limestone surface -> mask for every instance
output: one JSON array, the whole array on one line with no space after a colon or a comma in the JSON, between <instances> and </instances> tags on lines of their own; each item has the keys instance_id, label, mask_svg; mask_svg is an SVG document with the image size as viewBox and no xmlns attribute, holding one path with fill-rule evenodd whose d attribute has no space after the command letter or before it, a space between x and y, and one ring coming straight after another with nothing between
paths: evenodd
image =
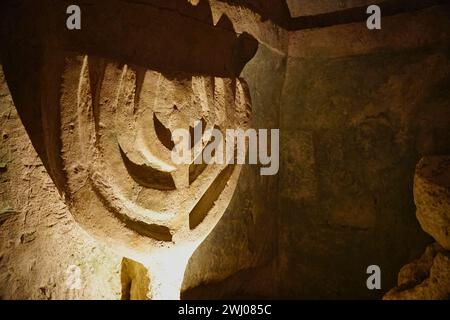
<instances>
[{"instance_id":1,"label":"limestone surface","mask_svg":"<svg viewBox=\"0 0 450 320\"><path fill-rule=\"evenodd\" d=\"M450 256L449 252L444 250L439 244L436 243L429 246L421 258L403 267L400 272L398 278L398 286L387 293L384 298L386 300L440 300L450 298Z\"/></svg>"},{"instance_id":2,"label":"limestone surface","mask_svg":"<svg viewBox=\"0 0 450 320\"><path fill-rule=\"evenodd\" d=\"M429 234L443 247L447 250L450 250L450 156L430 156L422 159L417 166L414 182L414 197L417 210L416 215L423 229Z\"/></svg>"},{"instance_id":3,"label":"limestone surface","mask_svg":"<svg viewBox=\"0 0 450 320\"><path fill-rule=\"evenodd\" d=\"M417 209L416 214L422 228L433 237L437 242L427 247L425 253L417 260L403 267L399 273L397 286L385 295L384 299L450 299L450 253L449 249L450 239L448 234L450 218L450 156L429 156L421 159L417 166L414 181L414 197Z\"/></svg>"}]
</instances>

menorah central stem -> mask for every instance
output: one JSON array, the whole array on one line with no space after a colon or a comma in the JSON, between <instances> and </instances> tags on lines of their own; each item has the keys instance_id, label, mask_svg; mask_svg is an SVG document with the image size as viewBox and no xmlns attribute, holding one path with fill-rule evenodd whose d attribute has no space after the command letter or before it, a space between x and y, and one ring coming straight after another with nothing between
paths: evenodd
<instances>
[{"instance_id":1,"label":"menorah central stem","mask_svg":"<svg viewBox=\"0 0 450 320\"><path fill-rule=\"evenodd\" d=\"M180 250L171 250L166 252L159 252L153 255L147 262L141 263L125 257L122 262L122 271L121 275L122 285L122 299L139 300L180 300L180 294L185 272L189 259L192 254L192 250L187 250L187 253Z\"/></svg>"}]
</instances>

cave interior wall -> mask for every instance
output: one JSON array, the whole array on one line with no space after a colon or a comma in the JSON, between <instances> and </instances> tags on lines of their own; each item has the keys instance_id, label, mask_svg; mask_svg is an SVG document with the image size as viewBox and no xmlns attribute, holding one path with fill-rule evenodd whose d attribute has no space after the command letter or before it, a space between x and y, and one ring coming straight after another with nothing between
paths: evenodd
<instances>
[{"instance_id":1,"label":"cave interior wall","mask_svg":"<svg viewBox=\"0 0 450 320\"><path fill-rule=\"evenodd\" d=\"M184 298L276 297L303 298L379 298L396 284L398 272L403 265L419 257L432 239L422 231L416 217L412 190L415 166L422 156L450 153L450 97L448 87L450 80L450 9L447 4L383 18L383 30L369 32L362 21L323 28L287 31L271 21L285 17L287 5L280 5L275 19L263 19L253 3L240 7L231 1L211 1L211 18L216 24L225 13L237 33L247 32L258 41L258 52L240 73L249 85L253 107L252 128L281 128L280 173L273 177L260 177L258 167L247 166L243 169L235 195L223 218L190 260L183 285ZM40 151L39 143L31 144L21 122L32 122L41 115L31 113L28 119L18 118L4 75L0 86L1 142L0 247L0 298L100 298L111 299L120 298L120 258L107 247L91 238L73 219L53 184L35 150ZM300 1L297 6L290 4L291 15L314 15L366 4L367 1L342 1L343 6L336 8L326 1L317 1L301 10ZM366 287L366 266L378 264L383 272L381 291L368 291ZM82 288L74 293L66 288L66 272L69 265L79 266L84 277ZM34 83L27 83L24 99L35 99ZM201 68L208 56L203 56L194 62ZM220 65L212 60L209 71ZM27 79L27 75L17 75L17 79ZM38 54L40 47L29 47ZM224 65L216 70L229 70Z\"/></svg>"}]
</instances>

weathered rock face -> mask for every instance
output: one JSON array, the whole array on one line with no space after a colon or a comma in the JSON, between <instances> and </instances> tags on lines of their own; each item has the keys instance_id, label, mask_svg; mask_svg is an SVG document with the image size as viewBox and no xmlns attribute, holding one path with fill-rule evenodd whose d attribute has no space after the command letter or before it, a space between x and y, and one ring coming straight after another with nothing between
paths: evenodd
<instances>
[{"instance_id":1,"label":"weathered rock face","mask_svg":"<svg viewBox=\"0 0 450 320\"><path fill-rule=\"evenodd\" d=\"M388 292L383 298L387 300L409 300L407 299L433 300L450 299L450 256L449 252L445 250L438 244L433 244L428 247L421 258L403 267L400 272L398 278L398 287Z\"/></svg>"},{"instance_id":2,"label":"weathered rock face","mask_svg":"<svg viewBox=\"0 0 450 320\"><path fill-rule=\"evenodd\" d=\"M222 215L230 202L229 211L239 213L224 224L229 229L221 232L228 235L229 244L223 248L224 236L208 247L218 250L218 257L211 260L222 265L218 271L213 264L197 263L195 273L186 277L185 288L195 286L200 282L222 279L243 267L259 264L267 249L274 245L271 218L267 219L270 206L264 207L264 203L276 204L276 193L267 199L262 195L257 199L258 207L254 208L246 195L254 193L260 183L257 169L244 173L250 182L240 185L239 200L232 198L240 168L178 168L179 176L175 177L161 162L169 162L170 154L165 133L179 127L194 128L196 119L208 127L230 128L235 127L245 128L249 125L250 97L245 80L234 77L257 48L245 44L254 43L248 35L233 44L237 38L230 21L222 16L227 7L215 9L216 30L229 39L224 42L217 38L215 43L221 45L216 62L206 58L198 65L184 63L188 70L178 72L168 71L168 64L181 62L166 60L159 65L164 73L133 65L126 65L93 55L75 54L53 46L54 51L44 49L38 59L32 52L20 51L31 59L29 66L19 66L10 54L3 52L16 105L45 166L68 203L72 214L83 227L113 250L112 259L122 261L122 284L130 287L128 294L122 289L122 297L155 298L140 286L137 292L135 281L156 272L163 276L169 274L168 268L176 269L178 264L185 265L189 256L183 257L183 251L193 250L209 232ZM164 263L150 264L150 248L160 251L173 246L184 249L173 253ZM262 113L254 121L255 126L263 128L276 127L278 108L274 108L269 116ZM269 105L281 90L280 84L273 95L270 90L256 88L266 95L259 100ZM248 234L260 225L268 229L261 242ZM33 77L26 80L18 70L33 68ZM241 256L241 262L229 259L223 264L223 256L230 256L230 252ZM153 154L159 162L145 163L144 152ZM52 290L51 298L66 298L64 291ZM187 34L198 23L194 18L192 22L185 21ZM268 190L273 190L274 178L262 182ZM197 258L211 257L210 249L197 253ZM199 72L204 66L207 76L190 75L187 71ZM150 67L155 56L140 56ZM88 44L96 39L81 38L71 40ZM276 68L283 70L283 59L277 57ZM128 14L138 11L136 6L126 5ZM138 265L154 271L150 272L136 272ZM75 296L89 298L92 292L86 291ZM228 66L224 54L238 64ZM239 235L247 238L236 246L236 239ZM121 260L123 254L139 261ZM23 90L28 91L32 82L35 92L27 94ZM160 285L149 279L148 286L155 287ZM7 298L19 293L5 291ZM147 14L151 14L154 9L150 4L148 9ZM266 72L273 71L270 60ZM35 96L41 104L31 104ZM130 211L130 200L136 206ZM194 30L194 37L199 37L198 30ZM33 121L33 114L42 121ZM152 180L156 171L162 173ZM84 270L81 274L85 282L86 276ZM211 12L204 19L212 19ZM199 29L205 29L205 24L200 24ZM113 268L116 277L117 268L116 264ZM119 51L128 49L126 44ZM182 277L184 270L177 270Z\"/></svg>"},{"instance_id":3,"label":"weathered rock face","mask_svg":"<svg viewBox=\"0 0 450 320\"><path fill-rule=\"evenodd\" d=\"M420 254L430 241L416 220L412 188L415 167L421 156L429 154L445 154L450 151L449 80L450 70L449 57L449 33L441 30L450 28L447 12L438 8L384 18L382 31L374 33L368 32L364 23L343 25L328 28L291 32L286 78L283 90L280 116L281 140L280 202L280 259L284 274L292 275L282 286L287 297L295 293L300 297L362 297L373 298L380 297L383 292L369 291L365 285L365 268L373 263L379 265L382 271L382 291L395 286L397 270ZM334 280L332 288L325 289Z\"/></svg>"},{"instance_id":4,"label":"weathered rock face","mask_svg":"<svg viewBox=\"0 0 450 320\"><path fill-rule=\"evenodd\" d=\"M367 6L375 2L368 0L341 0L337 1L319 0L312 1L304 0L286 0L292 17L304 16L315 15L333 12L355 7ZM380 3L381 1L377 2Z\"/></svg>"},{"instance_id":5,"label":"weathered rock face","mask_svg":"<svg viewBox=\"0 0 450 320\"><path fill-rule=\"evenodd\" d=\"M106 240L116 242L115 247L125 246L132 247L135 252L149 252L152 245L145 238L161 241L160 248L170 243L183 243L192 241L206 231L202 230L203 222L213 218L210 212L218 213L217 220L227 206L238 177L237 166L215 165L206 166L196 165L193 157L190 164L174 164L170 156L174 146L171 133L179 128L194 132L198 129L200 135L211 128L247 128L251 111L248 91L244 80L201 77L193 77L182 73L168 75L126 66L120 67L115 63L98 58L78 56L66 56L61 86L60 115L57 122L61 124L61 150L53 150L55 154L60 154L63 172L59 172L56 163L52 170L65 184L62 189L73 213L81 224ZM202 135L196 142L192 133L189 148L202 150L209 141ZM115 224L107 212L113 212L126 227L138 233L134 235ZM50 141L58 131L45 131L45 140ZM222 194L227 194L228 202L223 198ZM221 202L223 210L217 207Z\"/></svg>"},{"instance_id":6,"label":"weathered rock face","mask_svg":"<svg viewBox=\"0 0 450 320\"><path fill-rule=\"evenodd\" d=\"M16 111L2 72L0 72L0 126L2 134L0 142L0 162L5 163L5 170L0 172L0 298L2 299L120 299L121 293L120 273L121 267L121 257L97 241L84 231L76 222L61 198L58 191L32 145Z\"/></svg>"},{"instance_id":7,"label":"weathered rock face","mask_svg":"<svg viewBox=\"0 0 450 320\"><path fill-rule=\"evenodd\" d=\"M450 156L435 156L433 157L426 157L421 160L417 166L414 182L414 197L417 210L416 214L422 228L429 234L443 247L447 250L450 250Z\"/></svg>"},{"instance_id":8,"label":"weathered rock face","mask_svg":"<svg viewBox=\"0 0 450 320\"><path fill-rule=\"evenodd\" d=\"M423 229L438 242L429 246L421 258L403 267L398 276L398 286L386 294L384 299L450 299L450 257L448 232L450 225L450 156L429 156L421 159L417 166L414 181L414 197L417 209L416 215Z\"/></svg>"},{"instance_id":9,"label":"weathered rock face","mask_svg":"<svg viewBox=\"0 0 450 320\"><path fill-rule=\"evenodd\" d=\"M35 30L41 50L38 59L23 46L9 37L8 48L2 51L5 70L19 114L26 120L30 113L41 114L40 121L26 122L27 131L41 133L30 136L40 148L41 158L74 217L88 232L124 257L136 260L149 269L151 292L148 296L154 298L179 298L185 267L192 253L219 221L232 198L242 166L224 163L204 164L203 160L196 162L214 139L206 134L212 129L220 130L223 137L228 129L247 130L251 113L251 100L246 82L237 76L245 64L256 53L257 41L247 34L237 35L229 19L225 15L213 26L211 9L205 0L195 6L179 0L170 3L167 12L157 14L154 9L160 1L150 1L141 9L129 4L98 2L89 9L85 23L97 31L75 37L69 42L57 29L44 37L45 30L59 19L53 14L48 21L40 20ZM154 26L131 38L130 29L124 29L112 36L121 46L110 48L104 38L95 38L96 34L114 27L107 21L98 21L95 14L114 11L117 6L123 9L119 24L146 18L152 20L173 18L172 22L179 33ZM126 53L133 45L127 42L130 38L152 41L151 36L161 37L152 49L164 52L172 48L174 41L196 43L192 46L178 45L178 52L165 55L152 53L142 46L137 54ZM175 163L172 156L175 151L174 132L179 129L189 133L186 152L192 153L184 163ZM27 80L20 76L25 69L36 85L34 94L41 98L37 101L22 100ZM217 60L189 64L186 56L195 55L202 46L205 53ZM13 59L13 47L38 64L22 65ZM52 12L49 2L42 2L43 10ZM208 34L215 37L214 45L208 46ZM5 10L13 14L17 8L10 4ZM31 9L34 4L24 3L24 8ZM31 22L25 22L22 27L27 28ZM119 60L128 57L125 65ZM165 277L160 271L167 268Z\"/></svg>"},{"instance_id":10,"label":"weathered rock face","mask_svg":"<svg viewBox=\"0 0 450 320\"><path fill-rule=\"evenodd\" d=\"M30 0L24 16L6 14L0 25L12 25L19 20L21 27L9 36L12 54L3 58L10 88L16 98L13 105L5 81L1 81L0 101L2 136L0 158L1 199L0 234L0 294L2 298L85 299L153 298L148 289L159 284L150 280L149 268L163 275L171 265L154 265L125 258L100 240L110 230L124 237L126 245L141 237L136 231L142 230L128 220L119 225L95 216L89 219L88 205L98 200L96 195L81 195L90 155L99 161L102 150L106 166L98 188L111 199L117 199L117 189L123 183L126 198L161 211L175 205L170 197L159 197L167 191L143 187L141 183L170 189L182 180L159 179L148 181L139 172L144 159L133 151L140 121L133 121L153 108L151 100L158 100L156 117L145 117L160 133L149 147L160 156L170 142L164 138L183 108L190 120L182 123L190 128L193 118L214 122L209 113L187 106L179 108L188 98L203 103L217 98L212 83L233 92L232 79L245 78L252 103L252 128L281 128L281 163L279 176L261 177L256 166L243 167L233 196L227 197L222 219L190 258L183 280L183 298L277 297L300 298L380 298L387 288L395 287L397 270L415 257L432 241L421 229L416 219L412 189L415 164L423 155L450 154L449 76L449 6L444 6L383 18L383 30L368 32L364 22L289 32L272 23L286 14L285 1L272 1L256 8L257 0L246 1L243 8L235 0L217 1L188 1L201 7L194 8L186 1L145 0L133 3L113 0L93 1L84 18L99 32L55 33L45 45L61 44L66 50L61 64L46 63L52 67L38 79L41 57L52 51L43 49L35 39L47 39L30 25L39 2ZM402 270L399 283L403 288L389 294L398 298L439 297L446 296L448 259L445 250L436 245L429 248L422 260ZM35 153L14 108L21 105L39 106L47 99L60 100L57 89L44 96L37 94L42 83L58 83L55 74L64 74L65 87L62 110L47 108L44 115L35 107L20 115L37 152ZM311 1L296 9L299 15L321 14L362 5L368 1ZM378 263L382 272L382 291L366 290L366 266ZM142 80L159 78L160 94L141 96L142 105L136 96ZM48 174L52 176L56 185L74 199L70 212ZM76 139L95 139L88 149L71 147ZM90 100L108 107L98 114L87 112ZM57 6L47 6L46 16L51 17L53 10L63 10L70 1L58 1ZM55 178L55 172L61 172L58 161L66 167L70 182ZM183 19L177 29L163 28L182 12ZM180 226L177 219L166 225L174 238ZM112 95L129 107L116 112ZM442 238L445 233L429 222L431 234ZM243 68L255 49L252 37L259 42L256 56ZM151 227L150 238L169 235ZM80 131L79 122L92 121L94 125ZM62 134L51 135L52 125L62 128ZM49 29L65 22L62 14ZM112 4L105 15L101 15L103 4ZM268 3L280 4L272 15ZM62 114L62 124L48 115ZM100 229L101 236L91 237L94 229ZM107 70L105 81L99 81L103 69ZM425 221L437 214L427 210ZM52 145L55 151L44 150L48 141ZM222 40L216 41L214 30L218 30ZM38 26L45 25L47 19L38 19ZM107 218L109 209L98 207ZM441 225L444 212L438 211ZM163 50L164 43L174 50ZM117 21L106 18L117 15ZM100 93L92 100L92 92ZM193 46L199 40L203 45Z\"/></svg>"}]
</instances>

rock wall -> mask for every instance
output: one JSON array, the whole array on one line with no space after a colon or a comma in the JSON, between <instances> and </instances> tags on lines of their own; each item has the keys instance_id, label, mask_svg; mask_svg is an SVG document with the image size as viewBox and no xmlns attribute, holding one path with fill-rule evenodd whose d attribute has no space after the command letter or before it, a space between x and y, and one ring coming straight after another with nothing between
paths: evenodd
<instances>
[{"instance_id":1,"label":"rock wall","mask_svg":"<svg viewBox=\"0 0 450 320\"><path fill-rule=\"evenodd\" d=\"M52 185L43 165L32 148L12 103L12 99L2 75L5 102L1 104L5 109L5 134L11 137L14 130L19 130L20 148L26 148L28 154L23 154L10 149L10 145L5 142L1 147L9 157L5 158L6 174L16 178L11 180L5 179L2 189L5 193L5 202L15 202L11 205L5 204L5 214L1 224L8 232L2 232L5 238L1 245L7 246L0 266L6 270L1 296L8 299L33 297L58 299L71 298L92 299L97 298L116 299L123 296L120 279L122 257L105 245L89 236L74 220L60 198L57 189ZM217 282L243 270L266 264L274 260L276 245L276 214L277 194L271 191L277 189L277 177L261 178L257 167L248 167L243 170L238 190L221 222L192 258L185 276L184 291L204 283ZM248 32L260 41L260 48L252 64L242 73L242 77L248 77L252 98L256 103L252 106L256 115L252 120L252 126L259 128L278 128L279 102L284 76L287 33L268 21L262 22L258 16L247 9L239 10L225 3L213 3L211 12L215 24L222 20L225 13L238 33ZM23 187L22 170L26 169L11 163L25 161L31 157L39 168L39 177L45 184L45 188L35 187L36 195L27 200L15 196L12 190ZM33 118L31 113L25 113L25 121L39 152L43 149L41 139L32 131L41 122ZM30 229L17 222L11 212L26 216L26 210L19 203L31 208L37 217L31 221ZM38 252L50 250L57 259L50 257L44 259L45 266L26 267L37 259ZM19 86L17 80L14 86L26 96L28 105L33 96L40 96L35 92L28 95L29 85ZM10 242L22 238L27 238L20 257ZM234 294L236 287L223 289L223 295ZM92 266L94 257L103 263L95 270ZM67 282L75 282L75 288L68 290ZM15 265L20 261L26 261L23 269ZM205 64L207 68L215 64L206 59ZM51 242L52 237L58 237L57 246ZM54 219L54 215L58 216L57 221L49 223L47 219ZM77 278L81 278L81 285L77 284ZM12 75L13 80L22 75ZM270 292L275 292L272 282ZM30 267L37 271L29 273ZM24 30L29 27L25 21ZM38 205L33 199L40 199ZM41 206L41 201L47 205ZM42 116L36 114L37 119Z\"/></svg>"},{"instance_id":2,"label":"rock wall","mask_svg":"<svg viewBox=\"0 0 450 320\"><path fill-rule=\"evenodd\" d=\"M278 290L275 275L278 247L277 241L278 233L278 193L273 191L278 189L278 176L260 176L259 166L244 166L234 198L223 218L208 238L197 250L191 259L188 267L184 285L186 298L228 298L237 297L274 296ZM244 68L242 75L248 83L252 101L252 114L251 127L257 129L279 128L281 95L286 67L286 54L288 43L288 33L269 21L261 22L260 17L248 9L237 10L232 6L218 2L213 8L214 15L218 16L223 12L229 16L238 32L247 31L259 41L259 47L255 56ZM203 284L200 288L197 284Z\"/></svg>"},{"instance_id":3,"label":"rock wall","mask_svg":"<svg viewBox=\"0 0 450 320\"><path fill-rule=\"evenodd\" d=\"M248 6L238 7L231 1L211 1L212 16L215 24L226 13L237 33L247 32L259 42L258 52L240 74L247 80L252 100L252 128L281 128L280 173L274 177L260 177L258 167L244 166L234 197L221 221L190 259L183 283L182 298L379 298L397 283L396 275L401 266L418 257L433 240L423 232L414 214L413 182L416 163L425 155L450 154L450 117L449 110L450 50L449 5L384 18L382 31L368 31L363 22L330 27L287 32L270 20L264 20ZM0 80L1 145L0 152L0 297L4 299L30 298L41 299L121 299L121 257L85 232L74 220L38 157L19 119L3 76ZM421 260L402 270L395 294L402 290L401 298L442 298L446 296L448 259L445 249L436 244L429 247ZM380 265L382 273L382 291L369 291L366 287L366 267L373 264ZM324 7L315 4L298 10L299 15L316 14L336 10L336 6L322 0ZM421 221L425 229L438 240L444 236L433 233L434 227ZM439 282L439 289L420 289L434 285L434 278ZM348 8L366 1L348 1Z\"/></svg>"},{"instance_id":4,"label":"rock wall","mask_svg":"<svg viewBox=\"0 0 450 320\"><path fill-rule=\"evenodd\" d=\"M77 224L62 200L55 186L33 147L16 111L2 72L0 72L0 126L2 134L0 145L0 161L2 165L0 178L0 299L120 299L120 265L121 257L115 256L113 252L95 240Z\"/></svg>"},{"instance_id":5,"label":"rock wall","mask_svg":"<svg viewBox=\"0 0 450 320\"><path fill-rule=\"evenodd\" d=\"M350 8L367 6L375 3L369 0L341 0L337 1L323 0L307 1L309 0L286 0L289 7L290 13L292 17L307 16L330 13L343 10ZM376 3L382 2L381 0Z\"/></svg>"},{"instance_id":6,"label":"rock wall","mask_svg":"<svg viewBox=\"0 0 450 320\"><path fill-rule=\"evenodd\" d=\"M450 79L448 5L415 12L383 18L382 31L368 32L363 22L314 30L290 32L289 53L286 78L282 96L280 126L282 134L280 186L280 273L291 275L281 283L280 295L287 297L316 298L378 298L396 283L395 275L402 265L419 255L430 240L421 230L416 220L412 189L415 165L422 155L447 153L450 147L449 131L450 127L448 83ZM369 291L366 287L366 268L374 263L382 269L382 291Z\"/></svg>"},{"instance_id":7,"label":"rock wall","mask_svg":"<svg viewBox=\"0 0 450 320\"><path fill-rule=\"evenodd\" d=\"M416 173L414 179L414 198L417 209L416 214L421 226L436 242L426 248L425 253L418 259L408 264L401 269L398 276L397 287L389 291L384 298L388 300L399 299L416 299L435 300L450 299L450 253L449 249L450 207L450 156L428 156L421 159L416 168Z\"/></svg>"}]
</instances>

